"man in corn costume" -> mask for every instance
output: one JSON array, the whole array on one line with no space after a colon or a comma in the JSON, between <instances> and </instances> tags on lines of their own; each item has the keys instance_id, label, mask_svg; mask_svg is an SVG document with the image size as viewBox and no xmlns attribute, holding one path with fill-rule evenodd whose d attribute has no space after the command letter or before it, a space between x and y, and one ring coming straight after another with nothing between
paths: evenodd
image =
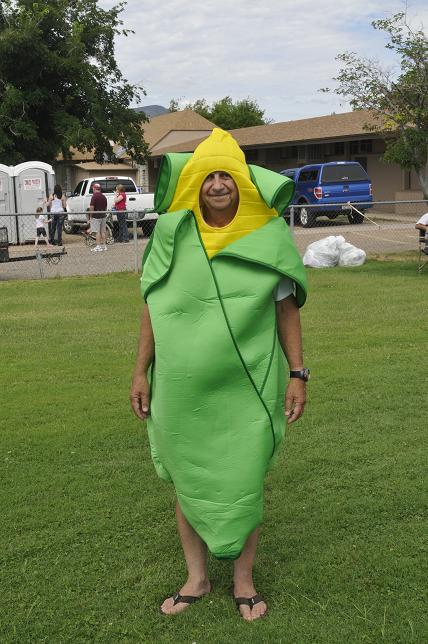
<instances>
[{"instance_id":1,"label":"man in corn costume","mask_svg":"<svg viewBox=\"0 0 428 644\"><path fill-rule=\"evenodd\" d=\"M206 564L207 547L217 558L234 559L234 592L242 617L256 620L268 609L252 583L252 570L263 511L263 480L283 439L286 415L291 423L302 414L305 400L305 382L298 378L289 380L284 413L285 355L292 370L303 370L299 310L307 295L304 269L284 219L278 216L290 202L295 187L291 180L268 170L246 164L244 154L230 134L216 128L191 154L164 156L155 195L155 208L162 213L143 258L142 294L146 302L143 314L139 349L130 400L137 417L147 421L152 457L158 476L174 484L177 496L177 522L190 577L179 592L163 602L162 613L178 613L210 590Z\"/></svg>"}]
</instances>

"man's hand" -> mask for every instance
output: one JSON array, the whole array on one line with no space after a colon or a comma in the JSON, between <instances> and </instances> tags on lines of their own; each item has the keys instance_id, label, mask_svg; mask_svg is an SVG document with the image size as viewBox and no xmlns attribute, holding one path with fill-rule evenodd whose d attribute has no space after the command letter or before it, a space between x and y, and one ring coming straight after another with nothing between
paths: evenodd
<instances>
[{"instance_id":1,"label":"man's hand","mask_svg":"<svg viewBox=\"0 0 428 644\"><path fill-rule=\"evenodd\" d=\"M150 387L146 374L142 375L134 375L133 381L131 386L130 397L131 406L135 415L142 420L146 420L150 414Z\"/></svg>"},{"instance_id":2,"label":"man's hand","mask_svg":"<svg viewBox=\"0 0 428 644\"><path fill-rule=\"evenodd\" d=\"M302 415L304 411L304 407L306 400L306 384L303 380L296 378L291 378L286 389L285 404L285 414L288 419L288 425L298 420Z\"/></svg>"}]
</instances>

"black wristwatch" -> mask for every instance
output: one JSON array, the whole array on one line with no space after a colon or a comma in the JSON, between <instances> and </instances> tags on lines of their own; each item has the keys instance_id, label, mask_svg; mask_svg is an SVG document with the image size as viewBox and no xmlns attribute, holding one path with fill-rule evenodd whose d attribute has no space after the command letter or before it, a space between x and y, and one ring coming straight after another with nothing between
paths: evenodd
<instances>
[{"instance_id":1,"label":"black wristwatch","mask_svg":"<svg viewBox=\"0 0 428 644\"><path fill-rule=\"evenodd\" d=\"M291 370L289 374L290 378L297 378L302 380L305 382L309 381L310 377L310 371L308 368L304 368L301 370Z\"/></svg>"}]
</instances>

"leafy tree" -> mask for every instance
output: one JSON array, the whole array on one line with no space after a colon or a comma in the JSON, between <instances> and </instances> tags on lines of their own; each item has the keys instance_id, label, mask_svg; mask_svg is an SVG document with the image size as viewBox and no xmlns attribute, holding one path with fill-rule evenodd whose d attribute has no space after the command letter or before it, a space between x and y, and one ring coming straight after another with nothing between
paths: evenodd
<instances>
[{"instance_id":1,"label":"leafy tree","mask_svg":"<svg viewBox=\"0 0 428 644\"><path fill-rule=\"evenodd\" d=\"M227 96L217 101L210 106L205 99L199 99L192 103L185 104L185 109L191 109L214 123L221 128L227 130L264 124L272 122L264 117L264 110L261 109L255 100L248 98L234 102L231 97ZM169 107L170 111L178 111L180 102L176 99L172 99Z\"/></svg>"},{"instance_id":2,"label":"leafy tree","mask_svg":"<svg viewBox=\"0 0 428 644\"><path fill-rule=\"evenodd\" d=\"M144 90L128 83L117 66L114 54L114 39L116 35L129 35L120 17L126 2L120 2L109 10L100 9L96 0L3 0L0 4L0 163L15 164L32 158L52 163L60 151L66 157L70 156L70 147L93 150L96 161L113 160L112 141L126 148L137 163L144 160L147 148L142 135L141 123L146 120L145 115L134 111L129 106Z\"/></svg>"},{"instance_id":3,"label":"leafy tree","mask_svg":"<svg viewBox=\"0 0 428 644\"><path fill-rule=\"evenodd\" d=\"M339 84L334 91L349 100L353 109L359 110L366 109L371 110L375 118L374 122L366 126L368 131L382 132L385 136L387 147L383 158L387 161L398 163L402 168L413 169L417 172L425 198L428 198L428 40L422 29L414 30L407 24L405 12L400 12L388 19L377 20L371 23L374 29L385 32L388 37L386 48L395 52L401 62L398 73L384 68L375 60L359 56L354 52L345 52L335 58L343 64L335 81ZM333 91L328 88L321 91Z\"/></svg>"}]
</instances>

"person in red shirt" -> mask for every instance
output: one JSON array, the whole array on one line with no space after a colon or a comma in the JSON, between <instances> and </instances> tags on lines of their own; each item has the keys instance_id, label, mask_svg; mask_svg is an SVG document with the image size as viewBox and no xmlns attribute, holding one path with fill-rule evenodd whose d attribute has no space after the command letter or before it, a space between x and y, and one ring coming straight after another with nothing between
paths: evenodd
<instances>
[{"instance_id":1,"label":"person in red shirt","mask_svg":"<svg viewBox=\"0 0 428 644\"><path fill-rule=\"evenodd\" d=\"M126 216L127 204L126 206L127 197L123 186L124 185L120 184L116 186L116 190L114 198L114 204L117 218L118 228L117 242L122 243L129 243L129 237Z\"/></svg>"},{"instance_id":2,"label":"person in red shirt","mask_svg":"<svg viewBox=\"0 0 428 644\"><path fill-rule=\"evenodd\" d=\"M89 221L91 230L95 232L97 245L91 250L94 252L107 251L106 242L106 236L107 200L104 194L102 194L100 183L93 183L93 193L89 208Z\"/></svg>"}]
</instances>

